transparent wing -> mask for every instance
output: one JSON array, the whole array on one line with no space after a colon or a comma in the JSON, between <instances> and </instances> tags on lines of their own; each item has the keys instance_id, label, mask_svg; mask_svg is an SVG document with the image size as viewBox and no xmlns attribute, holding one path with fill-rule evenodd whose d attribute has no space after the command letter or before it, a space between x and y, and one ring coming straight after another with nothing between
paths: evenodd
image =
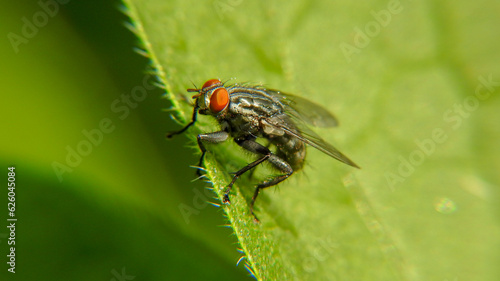
<instances>
[{"instance_id":1,"label":"transparent wing","mask_svg":"<svg viewBox=\"0 0 500 281\"><path fill-rule=\"evenodd\" d=\"M273 125L276 126L290 135L295 137L328 155L344 163L357 168L361 168L360 167L334 147L330 144L323 140L322 138L305 126L301 126L298 124L296 124L298 133L284 126L277 124Z\"/></svg>"},{"instance_id":2,"label":"transparent wing","mask_svg":"<svg viewBox=\"0 0 500 281\"><path fill-rule=\"evenodd\" d=\"M286 113L294 119L300 120L315 127L333 127L338 126L338 122L334 115L330 113L327 109L315 103L303 98L286 93L271 89L265 89L268 93L277 98L281 103L287 107Z\"/></svg>"},{"instance_id":3,"label":"transparent wing","mask_svg":"<svg viewBox=\"0 0 500 281\"><path fill-rule=\"evenodd\" d=\"M334 116L321 106L302 98L287 94L284 94L275 90L266 90L266 92L278 99L285 107L285 112L290 118L293 124L293 128L286 122L280 122L280 118L268 120L268 124L279 130L283 131L287 134L295 137L328 155L344 163L357 168L360 167L330 144L325 141L308 127L307 124L313 125L317 127L332 127L337 125L338 123Z\"/></svg>"}]
</instances>

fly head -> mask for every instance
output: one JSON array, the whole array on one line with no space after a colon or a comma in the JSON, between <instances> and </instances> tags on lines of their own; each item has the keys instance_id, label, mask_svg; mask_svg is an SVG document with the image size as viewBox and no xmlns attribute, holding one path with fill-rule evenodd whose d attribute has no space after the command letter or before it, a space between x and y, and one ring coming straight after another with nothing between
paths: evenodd
<instances>
[{"instance_id":1,"label":"fly head","mask_svg":"<svg viewBox=\"0 0 500 281\"><path fill-rule=\"evenodd\" d=\"M196 105L198 109L200 114L218 116L226 112L230 102L229 94L223 83L218 79L210 79L204 83L201 89L188 89L188 92L198 92L191 98L196 99Z\"/></svg>"}]
</instances>

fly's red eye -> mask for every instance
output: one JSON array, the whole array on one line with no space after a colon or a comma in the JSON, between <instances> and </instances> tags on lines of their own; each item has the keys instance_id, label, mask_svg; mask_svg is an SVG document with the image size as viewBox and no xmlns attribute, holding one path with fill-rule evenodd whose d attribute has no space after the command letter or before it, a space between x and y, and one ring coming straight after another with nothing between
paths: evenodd
<instances>
[{"instance_id":1,"label":"fly's red eye","mask_svg":"<svg viewBox=\"0 0 500 281\"><path fill-rule=\"evenodd\" d=\"M202 89L204 89L220 83L221 85L221 81L218 79L211 79L207 81L203 84Z\"/></svg>"},{"instance_id":2,"label":"fly's red eye","mask_svg":"<svg viewBox=\"0 0 500 281\"><path fill-rule=\"evenodd\" d=\"M210 98L210 108L212 112L217 113L225 109L229 103L229 95L226 89L224 88L220 88L215 90L212 94ZM209 82L205 83L206 84Z\"/></svg>"}]
</instances>

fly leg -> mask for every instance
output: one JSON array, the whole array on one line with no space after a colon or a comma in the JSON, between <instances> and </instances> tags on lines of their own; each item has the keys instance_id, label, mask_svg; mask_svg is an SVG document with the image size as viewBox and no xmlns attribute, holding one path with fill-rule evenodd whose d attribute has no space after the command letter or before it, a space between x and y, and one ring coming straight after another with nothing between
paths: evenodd
<instances>
[{"instance_id":1,"label":"fly leg","mask_svg":"<svg viewBox=\"0 0 500 281\"><path fill-rule=\"evenodd\" d=\"M261 163L268 159L269 159L270 155L264 155L264 156L249 164L241 169L235 173L232 180L225 191L223 202L227 204L230 203L229 194L236 180L244 173L254 168Z\"/></svg>"},{"instance_id":2,"label":"fly leg","mask_svg":"<svg viewBox=\"0 0 500 281\"><path fill-rule=\"evenodd\" d=\"M192 121L187 125L185 127L178 131L172 132L166 134L166 138L169 139L173 137L175 135L183 133L185 131L196 122L197 118L198 110L199 108L197 104L196 104L193 111L192 117Z\"/></svg>"},{"instance_id":3,"label":"fly leg","mask_svg":"<svg viewBox=\"0 0 500 281\"><path fill-rule=\"evenodd\" d=\"M255 169L253 169L249 171L248 175L249 179L253 179L255 171L257 170ZM265 146L268 150L269 148L270 150L271 144L270 140Z\"/></svg>"},{"instance_id":4,"label":"fly leg","mask_svg":"<svg viewBox=\"0 0 500 281\"><path fill-rule=\"evenodd\" d=\"M272 154L270 150L266 147L255 141L254 137L247 139L235 139L236 144L253 153L262 155L262 157L247 165L240 170L234 173L233 179L228 185L224 194L224 198L222 200L223 203L229 203L229 192L231 192L231 189L238 178L246 172L254 168L261 163L267 160Z\"/></svg>"},{"instance_id":5,"label":"fly leg","mask_svg":"<svg viewBox=\"0 0 500 281\"><path fill-rule=\"evenodd\" d=\"M262 157L244 167L235 173L232 180L225 191L224 197L223 199L223 203L228 203L230 202L229 198L229 194L235 182L241 175L250 170L254 168L269 158L272 154L270 150L266 147L254 141L254 137L250 139L235 139L236 143L243 148L253 153L262 155Z\"/></svg>"},{"instance_id":6,"label":"fly leg","mask_svg":"<svg viewBox=\"0 0 500 281\"><path fill-rule=\"evenodd\" d=\"M235 173L233 179L228 186L225 192L223 200L224 203L230 203L229 194L233 185L238 178L244 173L254 168L258 165L267 160L272 164L279 170L285 173L284 175L281 175L269 180L262 183L257 186L250 205L250 209L251 213L254 217L257 222L259 221L255 215L253 211L253 207L256 199L261 189L275 185L279 183L289 177L293 172L293 170L289 164L285 161L279 157L275 155L266 147L258 143L253 139L246 139L242 140L236 140L236 143L245 149L251 152L258 154L263 155L262 157L244 167Z\"/></svg>"},{"instance_id":7,"label":"fly leg","mask_svg":"<svg viewBox=\"0 0 500 281\"><path fill-rule=\"evenodd\" d=\"M250 204L250 211L253 216L258 223L260 221L254 213L253 209L256 199L259 194L260 190L268 187L273 186L283 181L289 177L294 172L292 168L286 161L275 155L271 154L267 160L272 164L279 170L285 173L276 177L259 184L256 188Z\"/></svg>"},{"instance_id":8,"label":"fly leg","mask_svg":"<svg viewBox=\"0 0 500 281\"><path fill-rule=\"evenodd\" d=\"M222 131L198 135L197 138L198 145L202 153L197 167L203 167L204 157L206 153L206 150L202 142L219 143L225 141L229 136L228 132ZM185 126L185 127L178 131L172 132L166 134L166 138L169 139L173 137L174 135L181 134L194 124L197 120L198 109L199 109L197 102L193 111L192 117L192 121ZM202 176L199 168L196 173L198 177Z\"/></svg>"},{"instance_id":9,"label":"fly leg","mask_svg":"<svg viewBox=\"0 0 500 281\"><path fill-rule=\"evenodd\" d=\"M198 167L203 167L205 154L206 154L206 149L202 142L205 142L214 144L226 141L229 136L229 134L225 131L218 131L216 132L215 132L203 134L198 135L197 138L198 145L200 149L202 152L198 165ZM198 176L201 176L201 173L199 168L196 172Z\"/></svg>"}]
</instances>

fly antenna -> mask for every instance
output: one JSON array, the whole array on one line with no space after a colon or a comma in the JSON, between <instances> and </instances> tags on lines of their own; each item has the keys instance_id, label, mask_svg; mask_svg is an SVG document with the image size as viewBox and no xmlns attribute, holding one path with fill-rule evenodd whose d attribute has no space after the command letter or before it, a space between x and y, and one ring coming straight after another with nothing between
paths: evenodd
<instances>
[{"instance_id":1,"label":"fly antenna","mask_svg":"<svg viewBox=\"0 0 500 281\"><path fill-rule=\"evenodd\" d=\"M222 82L223 86L224 85L229 81L235 78L230 78Z\"/></svg>"},{"instance_id":2,"label":"fly antenna","mask_svg":"<svg viewBox=\"0 0 500 281\"><path fill-rule=\"evenodd\" d=\"M188 92L200 92L200 89L198 89L194 82L191 80L190 81L194 87L194 88L187 89Z\"/></svg>"}]
</instances>

